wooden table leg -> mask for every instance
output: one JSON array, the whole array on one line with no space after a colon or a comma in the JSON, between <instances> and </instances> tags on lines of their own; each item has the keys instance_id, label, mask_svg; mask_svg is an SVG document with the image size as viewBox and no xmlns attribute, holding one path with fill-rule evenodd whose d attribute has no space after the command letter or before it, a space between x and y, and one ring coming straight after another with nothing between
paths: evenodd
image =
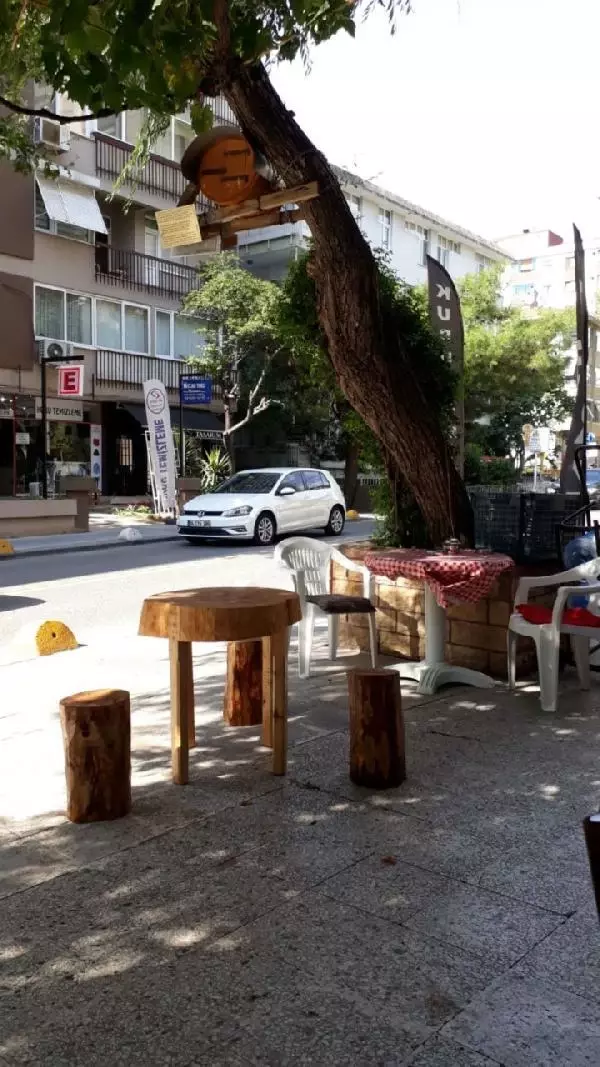
<instances>
[{"instance_id":1,"label":"wooden table leg","mask_svg":"<svg viewBox=\"0 0 600 1067\"><path fill-rule=\"evenodd\" d=\"M190 642L180 642L175 639L169 639L171 686L171 728L172 750L172 771L174 783L182 785L187 784L189 777L189 758L190 736L194 727L194 699L192 657L192 647Z\"/></svg>"},{"instance_id":2,"label":"wooden table leg","mask_svg":"<svg viewBox=\"0 0 600 1067\"><path fill-rule=\"evenodd\" d=\"M273 699L272 676L272 658L271 637L264 637L262 641L262 697L263 707L262 730L262 746L269 748L273 748Z\"/></svg>"},{"instance_id":3,"label":"wooden table leg","mask_svg":"<svg viewBox=\"0 0 600 1067\"><path fill-rule=\"evenodd\" d=\"M271 636L271 654L272 676L271 680L273 716L273 774L282 775L286 774L287 756L287 668L288 638L287 631L283 631Z\"/></svg>"}]
</instances>

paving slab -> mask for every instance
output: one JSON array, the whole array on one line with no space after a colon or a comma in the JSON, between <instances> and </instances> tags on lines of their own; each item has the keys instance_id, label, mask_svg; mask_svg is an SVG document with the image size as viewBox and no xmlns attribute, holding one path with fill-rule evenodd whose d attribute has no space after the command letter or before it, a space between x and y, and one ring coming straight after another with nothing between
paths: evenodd
<instances>
[{"instance_id":1,"label":"paving slab","mask_svg":"<svg viewBox=\"0 0 600 1067\"><path fill-rule=\"evenodd\" d=\"M599 1004L600 1000L600 936L596 909L590 890L590 899L586 906L580 909L526 955L515 968L515 974L533 981L551 982L572 993Z\"/></svg>"},{"instance_id":2,"label":"paving slab","mask_svg":"<svg viewBox=\"0 0 600 1067\"><path fill-rule=\"evenodd\" d=\"M497 1067L498 1061L469 1050L451 1041L436 1036L422 1046L414 1056L405 1062L405 1067Z\"/></svg>"},{"instance_id":3,"label":"paving slab","mask_svg":"<svg viewBox=\"0 0 600 1067\"><path fill-rule=\"evenodd\" d=\"M454 1039L464 1046L489 1056L507 1067L590 1067L600 1062L600 1023L597 1006L549 982L533 981L511 975L494 983L454 1020L442 1029L442 1036Z\"/></svg>"}]
</instances>

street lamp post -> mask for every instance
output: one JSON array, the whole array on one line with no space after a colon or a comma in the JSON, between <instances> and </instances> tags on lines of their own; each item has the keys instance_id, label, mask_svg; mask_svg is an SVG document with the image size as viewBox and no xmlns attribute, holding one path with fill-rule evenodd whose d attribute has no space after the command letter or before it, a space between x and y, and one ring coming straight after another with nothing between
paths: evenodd
<instances>
[{"instance_id":1,"label":"street lamp post","mask_svg":"<svg viewBox=\"0 0 600 1067\"><path fill-rule=\"evenodd\" d=\"M42 357L40 361L41 373L41 413L42 435L42 493L43 499L48 499L47 468L47 462L46 458L47 454L47 384L46 369L47 365L58 365L66 363L82 363L82 356L62 356L50 356Z\"/></svg>"}]
</instances>

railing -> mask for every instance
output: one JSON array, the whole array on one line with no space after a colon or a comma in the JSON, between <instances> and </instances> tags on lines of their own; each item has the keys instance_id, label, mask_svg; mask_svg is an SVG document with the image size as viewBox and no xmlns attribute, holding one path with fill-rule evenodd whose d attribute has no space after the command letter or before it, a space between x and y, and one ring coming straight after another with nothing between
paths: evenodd
<instances>
[{"instance_id":1,"label":"railing","mask_svg":"<svg viewBox=\"0 0 600 1067\"><path fill-rule=\"evenodd\" d=\"M146 380L155 379L161 380L168 390L178 391L180 374L189 370L185 361L130 354L114 350L98 349L96 356L96 383L101 384L118 385L125 388L139 389Z\"/></svg>"},{"instance_id":2,"label":"railing","mask_svg":"<svg viewBox=\"0 0 600 1067\"><path fill-rule=\"evenodd\" d=\"M185 360L173 359L131 354L116 350L98 349L96 355L96 368L95 379L98 384L119 386L126 389L139 390L145 381L155 379L161 380L168 390L179 392L179 375L190 372L190 366ZM212 393L214 399L221 396L221 387L213 384Z\"/></svg>"},{"instance_id":3,"label":"railing","mask_svg":"<svg viewBox=\"0 0 600 1067\"><path fill-rule=\"evenodd\" d=\"M135 186L155 193L165 198L178 199L184 191L186 182L177 163L160 156L151 154L147 164L136 173L134 180ZM108 135L97 132L93 135L95 139L95 153L96 173L114 177L119 175L132 154L133 146Z\"/></svg>"},{"instance_id":4,"label":"railing","mask_svg":"<svg viewBox=\"0 0 600 1067\"><path fill-rule=\"evenodd\" d=\"M123 250L101 245L95 248L95 277L106 284L151 292L165 296L185 297L191 290L198 287L198 273L194 268L171 261L128 250Z\"/></svg>"}]
</instances>

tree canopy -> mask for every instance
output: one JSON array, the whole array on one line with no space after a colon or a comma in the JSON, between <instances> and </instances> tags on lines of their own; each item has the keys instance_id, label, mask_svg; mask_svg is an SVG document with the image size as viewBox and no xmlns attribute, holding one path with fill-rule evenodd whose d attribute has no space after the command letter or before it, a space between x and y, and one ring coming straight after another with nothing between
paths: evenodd
<instances>
[{"instance_id":1,"label":"tree canopy","mask_svg":"<svg viewBox=\"0 0 600 1067\"><path fill-rule=\"evenodd\" d=\"M465 278L459 285L465 330L465 409L468 440L493 455L506 456L511 449L522 450L522 425L544 426L564 416L570 404L565 389L566 352L573 344L575 329L574 310L504 308L501 299L501 266ZM483 415L487 425L477 424Z\"/></svg>"},{"instance_id":2,"label":"tree canopy","mask_svg":"<svg viewBox=\"0 0 600 1067\"><path fill-rule=\"evenodd\" d=\"M29 79L35 79L76 100L87 117L145 108L153 115L154 133L160 129L160 117L178 114L191 102L193 126L202 131L211 121L211 112L203 103L203 92L222 76L223 62L250 65L259 61L290 60L299 54L307 56L310 48L342 30L354 35L356 21L378 7L387 11L393 24L394 15L411 7L408 0L279 0L266 3L261 0L5 0L0 6L0 101L8 110L0 119L0 153L23 165L37 160L26 118L28 114L52 114L48 109L37 109L23 96ZM59 122L72 122L80 116L59 116ZM226 21L226 55L224 55L223 25Z\"/></svg>"}]
</instances>

